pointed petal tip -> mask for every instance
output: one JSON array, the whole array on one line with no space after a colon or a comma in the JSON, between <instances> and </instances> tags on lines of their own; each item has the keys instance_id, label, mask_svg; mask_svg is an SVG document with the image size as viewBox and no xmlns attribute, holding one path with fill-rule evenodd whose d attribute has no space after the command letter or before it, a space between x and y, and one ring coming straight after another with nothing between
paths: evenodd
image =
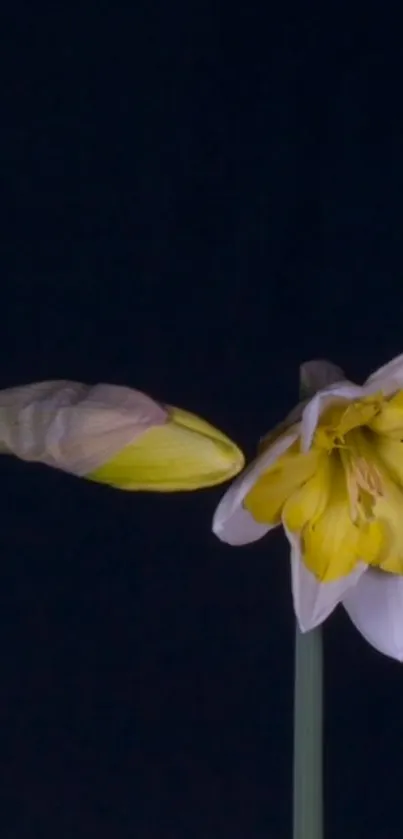
<instances>
[{"instance_id":1,"label":"pointed petal tip","mask_svg":"<svg viewBox=\"0 0 403 839\"><path fill-rule=\"evenodd\" d=\"M216 479L210 485L217 485L228 482L237 476L243 470L245 463L245 458L243 453L239 447L227 437L226 440L211 440L212 446L214 446L214 452L212 449L212 466L216 464Z\"/></svg>"},{"instance_id":2,"label":"pointed petal tip","mask_svg":"<svg viewBox=\"0 0 403 839\"><path fill-rule=\"evenodd\" d=\"M230 437L201 417L190 412L173 406L168 406L169 418L168 423L183 431L187 434L193 434L195 440L204 440L206 452L208 443L212 464L216 466L217 478L210 483L211 486L226 482L237 476L245 466L245 457L241 449Z\"/></svg>"},{"instance_id":3,"label":"pointed petal tip","mask_svg":"<svg viewBox=\"0 0 403 839\"><path fill-rule=\"evenodd\" d=\"M241 506L235 507L231 510L226 503L226 495L222 500L225 504L219 504L214 515L212 525L212 530L215 536L222 542L235 547L240 547L252 543L261 539L268 531L270 527L256 522L248 511Z\"/></svg>"},{"instance_id":4,"label":"pointed petal tip","mask_svg":"<svg viewBox=\"0 0 403 839\"><path fill-rule=\"evenodd\" d=\"M85 476L89 479L110 485L122 490L131 491L173 492L200 490L218 485L230 480L242 470L244 463L244 455L237 445L220 431L199 417L177 408L170 408L166 420L163 424L150 428L131 444L123 448L111 459L98 468Z\"/></svg>"},{"instance_id":5,"label":"pointed petal tip","mask_svg":"<svg viewBox=\"0 0 403 839\"><path fill-rule=\"evenodd\" d=\"M284 530L291 547L291 575L294 610L300 630L304 633L316 628L328 618L349 589L353 588L368 567L362 563L358 564L350 574L336 581L321 583L306 566L303 557L299 536L289 531L283 522Z\"/></svg>"},{"instance_id":6,"label":"pointed petal tip","mask_svg":"<svg viewBox=\"0 0 403 839\"><path fill-rule=\"evenodd\" d=\"M343 599L343 605L356 628L370 645L382 654L403 664L403 577L372 569L368 569L367 573L360 579L356 587L347 593Z\"/></svg>"},{"instance_id":7,"label":"pointed petal tip","mask_svg":"<svg viewBox=\"0 0 403 839\"><path fill-rule=\"evenodd\" d=\"M276 459L288 449L297 438L299 432L291 430L278 439L266 450L257 456L236 479L227 490L216 508L213 520L213 531L220 540L232 545L242 545L251 543L260 539L277 525L273 524L262 524L256 521L248 510L244 508L244 500L260 476Z\"/></svg>"}]
</instances>

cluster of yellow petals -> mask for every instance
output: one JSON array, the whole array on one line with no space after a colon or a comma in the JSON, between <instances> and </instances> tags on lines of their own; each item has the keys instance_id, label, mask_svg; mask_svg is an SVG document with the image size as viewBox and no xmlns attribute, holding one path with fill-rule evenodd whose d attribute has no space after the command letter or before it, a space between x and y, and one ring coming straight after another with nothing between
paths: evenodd
<instances>
[{"instance_id":1,"label":"cluster of yellow petals","mask_svg":"<svg viewBox=\"0 0 403 839\"><path fill-rule=\"evenodd\" d=\"M289 531L300 535L303 559L306 566L322 582L337 580L349 574L360 561L388 572L403 574L403 391L399 391L386 399L381 393L348 402L344 399L335 400L320 416L309 451L302 453L299 439L261 476L246 497L244 504L257 522L268 524L283 523ZM272 437L264 447L273 442Z\"/></svg>"}]
</instances>

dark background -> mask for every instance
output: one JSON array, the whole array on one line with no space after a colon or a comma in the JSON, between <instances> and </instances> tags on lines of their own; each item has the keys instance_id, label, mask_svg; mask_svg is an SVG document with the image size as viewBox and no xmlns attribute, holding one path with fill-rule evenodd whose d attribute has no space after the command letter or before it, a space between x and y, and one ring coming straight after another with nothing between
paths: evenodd
<instances>
[{"instance_id":1,"label":"dark background","mask_svg":"<svg viewBox=\"0 0 403 839\"><path fill-rule=\"evenodd\" d=\"M327 355L358 381L403 349L402 72L400 14L390 15L377 4L269 5L251 2L247 10L218 3L137 1L132 10L107 2L68 11L68 4L15 4L2 25L1 194L0 387L55 377L128 384L203 415L235 438L251 456L258 436L284 415L296 400L299 362ZM46 469L5 458L1 461L0 598L0 834L2 839L94 837L158 839L287 839L291 831L293 624L287 546L280 532L241 550L221 545L210 533L211 516L224 488L175 497L124 494ZM402 835L403 670L367 646L340 610L326 624L326 839L394 839Z\"/></svg>"}]
</instances>

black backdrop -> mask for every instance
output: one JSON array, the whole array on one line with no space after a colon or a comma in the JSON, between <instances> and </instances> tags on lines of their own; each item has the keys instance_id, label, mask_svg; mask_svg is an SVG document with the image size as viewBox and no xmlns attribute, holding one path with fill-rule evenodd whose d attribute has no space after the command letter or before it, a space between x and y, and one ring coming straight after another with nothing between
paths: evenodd
<instances>
[{"instance_id":1,"label":"black backdrop","mask_svg":"<svg viewBox=\"0 0 403 839\"><path fill-rule=\"evenodd\" d=\"M65 4L26 7L21 3L6 12L1 133L1 387L55 377L124 383L202 414L235 438L251 456L257 440L295 402L299 362L313 356L328 356L359 380L403 349L402 210L402 66L399 18L369 4L352 10L348 4L241 8L178 2L137 3L134 11L108 2L76 11ZM279 532L245 549L230 549L213 538L209 523L222 488L180 497L130 496L6 458L1 462L2 524L0 531L0 704L1 834L4 839L45 836L156 839L288 838L291 827L291 776L293 629L287 545ZM402 833L401 766L403 679L401 668L367 647L340 611L326 625L326 838L393 839Z\"/></svg>"}]
</instances>

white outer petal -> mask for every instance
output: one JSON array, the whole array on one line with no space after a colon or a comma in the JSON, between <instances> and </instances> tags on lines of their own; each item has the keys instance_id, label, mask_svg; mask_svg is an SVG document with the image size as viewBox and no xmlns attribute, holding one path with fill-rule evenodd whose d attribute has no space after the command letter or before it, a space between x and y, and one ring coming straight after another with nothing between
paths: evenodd
<instances>
[{"instance_id":1,"label":"white outer petal","mask_svg":"<svg viewBox=\"0 0 403 839\"><path fill-rule=\"evenodd\" d=\"M256 458L232 484L222 498L217 507L214 515L212 529L216 536L221 540L232 545L241 545L250 543L259 539L276 525L260 524L254 520L252 516L243 506L243 501L262 473L278 459L295 441L299 435L299 426L294 432L284 435L263 453Z\"/></svg>"},{"instance_id":2,"label":"white outer petal","mask_svg":"<svg viewBox=\"0 0 403 839\"><path fill-rule=\"evenodd\" d=\"M288 413L283 421L275 426L269 431L264 434L259 440L260 444L266 442L268 443L270 438L276 440L290 429L290 427L300 422L305 407L308 403L310 399L306 399L296 404L292 410Z\"/></svg>"},{"instance_id":3,"label":"white outer petal","mask_svg":"<svg viewBox=\"0 0 403 839\"><path fill-rule=\"evenodd\" d=\"M263 441L274 433L280 434L284 432L292 425L301 421L305 409L312 400L314 394L330 387L334 387L336 383L344 382L344 374L341 368L326 360L318 359L305 362L300 366L300 388L303 394L309 394L309 396L302 398L281 423L270 432L263 435L260 441Z\"/></svg>"},{"instance_id":4,"label":"white outer petal","mask_svg":"<svg viewBox=\"0 0 403 839\"><path fill-rule=\"evenodd\" d=\"M367 573L362 577L355 588L346 593L343 599L343 604L353 623L366 640L378 651L401 662L403 661L403 577L369 569Z\"/></svg>"},{"instance_id":5,"label":"white outer petal","mask_svg":"<svg viewBox=\"0 0 403 839\"><path fill-rule=\"evenodd\" d=\"M362 387L348 381L343 381L329 387L316 393L306 406L303 412L301 423L301 447L302 451L308 451L311 446L313 437L320 417L324 410L334 402L343 399L348 401L362 398L364 391Z\"/></svg>"},{"instance_id":6,"label":"white outer petal","mask_svg":"<svg viewBox=\"0 0 403 839\"><path fill-rule=\"evenodd\" d=\"M374 372L366 381L364 385L364 389L366 393L376 392L376 390L382 390L385 395L389 395L395 391L403 388L403 354L398 356L391 361Z\"/></svg>"},{"instance_id":7,"label":"white outer petal","mask_svg":"<svg viewBox=\"0 0 403 839\"><path fill-rule=\"evenodd\" d=\"M348 590L354 587L367 569L366 564L360 563L352 573L338 581L323 583L319 582L303 563L299 537L284 528L291 547L291 572L293 601L295 614L302 632L309 631L322 623L328 617L345 595Z\"/></svg>"},{"instance_id":8,"label":"white outer petal","mask_svg":"<svg viewBox=\"0 0 403 839\"><path fill-rule=\"evenodd\" d=\"M105 463L124 447L150 428L164 423L168 417L166 409L146 395L126 387L104 384L92 386L70 381L49 381L23 386L0 391L0 450L28 461L36 461L83 476Z\"/></svg>"}]
</instances>

